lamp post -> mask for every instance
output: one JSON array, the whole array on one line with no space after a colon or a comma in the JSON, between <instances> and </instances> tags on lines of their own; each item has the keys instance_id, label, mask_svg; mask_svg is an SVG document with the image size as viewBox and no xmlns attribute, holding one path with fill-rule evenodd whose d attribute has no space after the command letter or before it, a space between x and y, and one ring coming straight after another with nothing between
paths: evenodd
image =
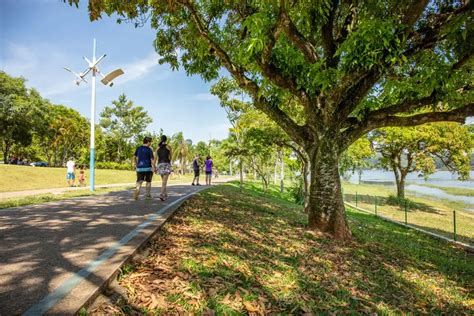
<instances>
[{"instance_id":1,"label":"lamp post","mask_svg":"<svg viewBox=\"0 0 474 316\"><path fill-rule=\"evenodd\" d=\"M117 69L105 75L102 74L97 66L102 59L106 57L106 54L102 55L99 59L96 59L96 38L93 41L93 52L92 63L88 58L84 56L84 60L88 63L88 67L84 71L79 74L65 67L64 69L74 74L76 78L73 82L79 86L81 82L88 82L83 78L90 72L92 72L92 80L91 84L92 88L91 97L91 111L90 147L90 191L95 191L95 119L96 97L96 73L100 74L102 78L101 82L105 85L112 87L113 85L112 79L113 80L124 73L122 69Z\"/></svg>"}]
</instances>

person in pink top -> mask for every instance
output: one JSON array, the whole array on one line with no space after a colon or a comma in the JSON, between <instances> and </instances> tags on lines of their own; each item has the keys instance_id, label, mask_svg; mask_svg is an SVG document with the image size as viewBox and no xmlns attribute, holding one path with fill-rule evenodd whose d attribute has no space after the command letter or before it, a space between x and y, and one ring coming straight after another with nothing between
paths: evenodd
<instances>
[{"instance_id":1,"label":"person in pink top","mask_svg":"<svg viewBox=\"0 0 474 316\"><path fill-rule=\"evenodd\" d=\"M211 185L212 172L213 168L213 162L211 158L211 156L207 156L205 163L205 169L206 181L206 185Z\"/></svg>"}]
</instances>

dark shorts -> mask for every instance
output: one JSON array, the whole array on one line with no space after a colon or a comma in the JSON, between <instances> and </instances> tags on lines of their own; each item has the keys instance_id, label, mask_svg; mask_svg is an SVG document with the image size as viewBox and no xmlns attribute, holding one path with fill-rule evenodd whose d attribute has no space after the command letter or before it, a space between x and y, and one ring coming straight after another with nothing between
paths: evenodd
<instances>
[{"instance_id":1,"label":"dark shorts","mask_svg":"<svg viewBox=\"0 0 474 316\"><path fill-rule=\"evenodd\" d=\"M205 174L208 175L212 175L212 171L206 171Z\"/></svg>"},{"instance_id":2,"label":"dark shorts","mask_svg":"<svg viewBox=\"0 0 474 316\"><path fill-rule=\"evenodd\" d=\"M200 176L200 169L194 169L194 176L196 177Z\"/></svg>"},{"instance_id":3,"label":"dark shorts","mask_svg":"<svg viewBox=\"0 0 474 316\"><path fill-rule=\"evenodd\" d=\"M145 172L137 172L137 182L143 181L150 182L152 181L153 173L152 171L149 171Z\"/></svg>"}]
</instances>

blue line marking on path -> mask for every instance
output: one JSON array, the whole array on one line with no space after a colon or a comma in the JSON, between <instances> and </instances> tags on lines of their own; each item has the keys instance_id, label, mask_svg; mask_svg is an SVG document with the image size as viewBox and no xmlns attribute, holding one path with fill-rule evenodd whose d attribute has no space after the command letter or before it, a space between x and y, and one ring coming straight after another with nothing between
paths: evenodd
<instances>
[{"instance_id":1,"label":"blue line marking on path","mask_svg":"<svg viewBox=\"0 0 474 316\"><path fill-rule=\"evenodd\" d=\"M167 205L163 208L155 213L147 220L139 225L105 251L98 257L90 262L87 266L75 273L75 274L65 281L51 293L46 296L39 302L28 309L23 315L26 316L32 316L41 315L45 313L70 292L81 282L100 266L104 261L108 259L113 255L123 246L147 227L160 215L165 212L170 208L191 196L201 191L206 188L202 188L198 190L188 194Z\"/></svg>"}]
</instances>

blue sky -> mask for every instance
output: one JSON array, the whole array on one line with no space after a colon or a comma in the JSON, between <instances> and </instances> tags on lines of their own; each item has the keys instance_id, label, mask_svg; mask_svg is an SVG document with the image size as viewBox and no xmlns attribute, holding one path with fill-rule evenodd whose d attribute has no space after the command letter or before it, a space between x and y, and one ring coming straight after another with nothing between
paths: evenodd
<instances>
[{"instance_id":1,"label":"blue sky","mask_svg":"<svg viewBox=\"0 0 474 316\"><path fill-rule=\"evenodd\" d=\"M161 127L167 135L171 135L182 130L185 137L196 142L200 140L221 139L227 137L229 124L224 110L220 107L218 99L209 93L210 83L206 83L198 76L188 77L184 70L172 71L167 65L158 65L158 56L152 47L156 33L147 25L138 29L129 23L116 24L116 18L104 16L100 21L90 22L87 12L87 1L81 1L78 9L59 0L0 0L0 69L14 76L23 76L28 80L27 85L36 89L53 103L66 105L77 110L86 117L90 118L90 84L76 86L73 82L73 76L62 68L66 66L80 73L87 66L82 56L91 58L93 38L97 39L97 55L108 54L100 65L101 72L106 73L116 68L122 68L126 74L116 79L115 84L112 88L97 84L97 113L123 93L137 105L143 106L153 119L153 123L147 129L158 131Z\"/></svg>"}]
</instances>

